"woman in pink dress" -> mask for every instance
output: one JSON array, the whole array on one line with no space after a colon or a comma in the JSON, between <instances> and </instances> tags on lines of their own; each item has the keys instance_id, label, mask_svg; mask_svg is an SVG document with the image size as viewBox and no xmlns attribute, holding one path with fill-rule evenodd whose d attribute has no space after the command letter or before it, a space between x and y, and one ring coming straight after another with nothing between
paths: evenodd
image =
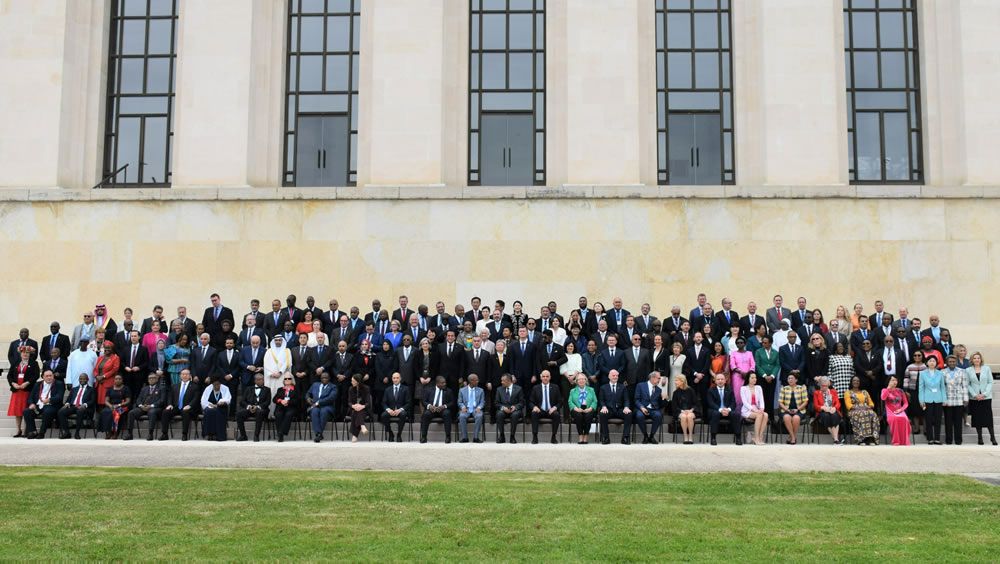
<instances>
[{"instance_id":1,"label":"woman in pink dress","mask_svg":"<svg viewBox=\"0 0 1000 564\"><path fill-rule=\"evenodd\" d=\"M898 386L896 376L891 376L886 388L881 391L881 398L885 405L886 417L890 431L892 444L899 446L910 446L911 426L906 412L908 405L906 394Z\"/></svg>"},{"instance_id":2,"label":"woman in pink dress","mask_svg":"<svg viewBox=\"0 0 1000 564\"><path fill-rule=\"evenodd\" d=\"M147 349L148 354L151 359L157 355L157 343L160 341L167 341L167 334L163 330L159 321L153 321L151 327L151 331L142 337L142 345Z\"/></svg>"},{"instance_id":3,"label":"woman in pink dress","mask_svg":"<svg viewBox=\"0 0 1000 564\"><path fill-rule=\"evenodd\" d=\"M742 400L740 393L749 377L755 370L755 362L753 353L746 350L746 339L742 336L738 336L735 342L736 350L731 352L729 356L730 374L731 385L736 397L737 410L742 409Z\"/></svg>"}]
</instances>

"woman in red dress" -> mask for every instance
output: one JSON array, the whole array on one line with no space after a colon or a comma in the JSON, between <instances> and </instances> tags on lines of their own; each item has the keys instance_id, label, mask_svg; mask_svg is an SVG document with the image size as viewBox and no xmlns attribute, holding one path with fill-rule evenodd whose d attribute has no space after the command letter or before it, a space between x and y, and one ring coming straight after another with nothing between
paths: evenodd
<instances>
[{"instance_id":1,"label":"woman in red dress","mask_svg":"<svg viewBox=\"0 0 1000 564\"><path fill-rule=\"evenodd\" d=\"M7 415L16 417L17 433L13 437L22 437L22 415L27 405L30 392L39 375L39 369L37 363L31 361L30 356L33 350L29 347L21 347L19 350L21 359L18 365L10 368L7 379L10 386L11 394Z\"/></svg>"},{"instance_id":2,"label":"woman in red dress","mask_svg":"<svg viewBox=\"0 0 1000 564\"><path fill-rule=\"evenodd\" d=\"M94 376L96 381L95 386L97 393L97 405L103 405L108 390L114 386L114 376L119 373L120 363L120 358L114 352L114 344L110 341L104 341L103 346L103 353L99 356L94 369Z\"/></svg>"}]
</instances>

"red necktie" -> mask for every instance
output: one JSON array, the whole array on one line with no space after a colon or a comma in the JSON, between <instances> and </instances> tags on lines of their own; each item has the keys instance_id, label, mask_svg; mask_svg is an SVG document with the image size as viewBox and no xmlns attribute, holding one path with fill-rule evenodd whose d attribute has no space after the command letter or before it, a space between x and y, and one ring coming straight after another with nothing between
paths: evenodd
<instances>
[{"instance_id":1,"label":"red necktie","mask_svg":"<svg viewBox=\"0 0 1000 564\"><path fill-rule=\"evenodd\" d=\"M74 402L74 406L77 407L81 406L82 400L82 395L84 392L85 388L81 387L78 393Z\"/></svg>"},{"instance_id":2,"label":"red necktie","mask_svg":"<svg viewBox=\"0 0 1000 564\"><path fill-rule=\"evenodd\" d=\"M782 313L780 308L776 308L777 313L777 317L780 322L782 318Z\"/></svg>"}]
</instances>

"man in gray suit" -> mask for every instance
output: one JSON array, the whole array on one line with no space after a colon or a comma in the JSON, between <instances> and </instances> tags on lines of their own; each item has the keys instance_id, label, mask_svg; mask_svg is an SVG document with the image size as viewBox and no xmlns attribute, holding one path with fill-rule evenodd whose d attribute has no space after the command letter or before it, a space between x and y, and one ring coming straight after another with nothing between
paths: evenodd
<instances>
[{"instance_id":1,"label":"man in gray suit","mask_svg":"<svg viewBox=\"0 0 1000 564\"><path fill-rule=\"evenodd\" d=\"M784 319L790 319L791 311L787 308L783 307L783 297L780 295L775 295L773 299L774 306L766 311L766 322L768 330L772 333L777 332L780 328L780 322Z\"/></svg>"},{"instance_id":2,"label":"man in gray suit","mask_svg":"<svg viewBox=\"0 0 1000 564\"><path fill-rule=\"evenodd\" d=\"M467 421L471 416L474 420L473 443L482 443L481 435L484 423L485 394L483 389L478 386L479 379L477 374L473 373L468 376L468 384L459 391L458 403L459 411L458 418L460 438L460 443L468 443Z\"/></svg>"}]
</instances>

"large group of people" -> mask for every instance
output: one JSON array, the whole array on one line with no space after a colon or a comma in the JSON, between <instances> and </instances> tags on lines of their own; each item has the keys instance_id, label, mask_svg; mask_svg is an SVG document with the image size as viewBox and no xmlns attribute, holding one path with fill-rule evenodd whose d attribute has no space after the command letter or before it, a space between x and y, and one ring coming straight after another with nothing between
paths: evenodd
<instances>
[{"instance_id":1,"label":"large group of people","mask_svg":"<svg viewBox=\"0 0 1000 564\"><path fill-rule=\"evenodd\" d=\"M37 341L23 328L8 349L9 415L17 418L17 435L40 440L55 425L62 439L77 437L89 422L108 439L130 440L145 427L147 440L169 440L172 422L181 419L181 440L188 440L193 423L208 440L227 440L230 420L235 420L236 441L259 440L269 424L277 441L285 441L295 421L309 422L312 441L321 442L329 421L344 421L354 442L378 422L387 441L402 441L405 425L419 423L419 440L426 443L430 424L442 422L449 443L454 425L462 442L483 443L487 419L495 428L496 442L516 443L518 425L530 425L531 443L539 442L540 427L548 424L552 443L560 442L559 425L573 425L578 444L610 442L610 426L621 427L621 443L657 444L665 421L691 445L698 422L706 424L712 446L725 425L736 443L764 444L769 427L787 434L786 444L797 444L805 424L830 435L834 443L878 444L883 432L894 445L909 445L914 432L924 432L928 444L940 445L942 420L946 444L962 444L964 425L975 426L982 445L984 429L995 446L991 401L994 377L980 352L970 354L932 314L926 326L901 306L896 317L877 300L870 314L858 303L850 311L840 305L829 321L802 296L792 311L778 294L763 312L751 301L741 316L724 297L717 312L702 293L686 317L677 305L663 319L653 316L648 302L631 314L616 296L610 309L583 296L565 318L552 300L530 316L519 302L484 305L479 297L448 310L442 301L412 310L405 294L390 311L377 298L363 314L357 305L343 310L335 298L324 311L310 295L302 308L293 294L262 311L256 298L239 322L215 293L198 323L181 305L170 322L159 304L141 322L125 307L120 325L100 303L65 335L58 321Z\"/></svg>"}]
</instances>

